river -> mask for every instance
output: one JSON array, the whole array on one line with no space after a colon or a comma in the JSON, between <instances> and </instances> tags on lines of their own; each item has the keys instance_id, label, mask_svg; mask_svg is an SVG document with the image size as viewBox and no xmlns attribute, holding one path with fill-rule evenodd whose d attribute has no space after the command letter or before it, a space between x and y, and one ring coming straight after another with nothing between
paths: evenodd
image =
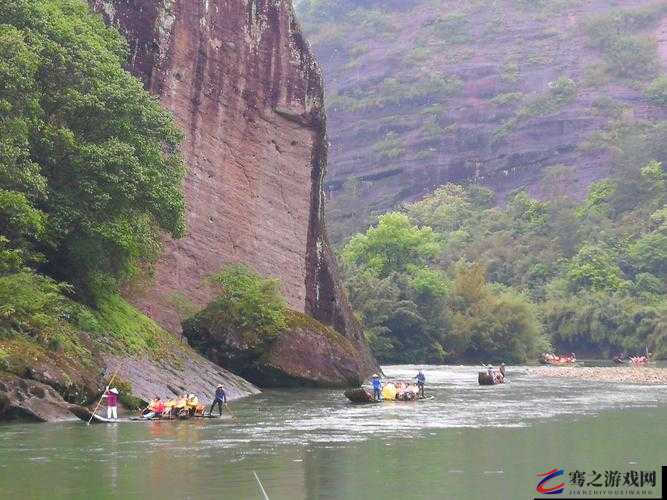
<instances>
[{"instance_id":1,"label":"river","mask_svg":"<svg viewBox=\"0 0 667 500\"><path fill-rule=\"evenodd\" d=\"M567 470L656 469L667 464L667 386L622 385L580 380L538 379L529 375L527 367L509 367L509 384L482 388L476 384L476 367L431 366L425 369L432 401L359 406L349 404L338 390L271 390L259 396L230 404L234 419L174 422L122 423L86 427L85 423L47 424L7 424L0 426L0 498L191 498L262 499L255 472L271 500L328 499L533 499L539 473L561 466ZM413 377L417 370L412 366L391 366L383 368L388 377Z\"/></svg>"}]
</instances>

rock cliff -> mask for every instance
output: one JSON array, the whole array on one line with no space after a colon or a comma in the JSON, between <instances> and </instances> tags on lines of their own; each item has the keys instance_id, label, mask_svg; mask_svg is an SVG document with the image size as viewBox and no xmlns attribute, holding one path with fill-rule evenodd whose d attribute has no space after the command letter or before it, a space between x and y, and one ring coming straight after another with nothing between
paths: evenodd
<instances>
[{"instance_id":1,"label":"rock cliff","mask_svg":"<svg viewBox=\"0 0 667 500\"><path fill-rule=\"evenodd\" d=\"M344 0L329 3L301 0L299 8L305 30L324 71L327 86L327 111L330 125L331 151L327 181L329 232L337 244L375 220L373 216L422 196L449 181L481 183L498 191L501 202L512 190L528 188L529 194L544 197L553 186L545 185L545 168L558 165L570 167L571 174L564 189L581 196L591 182L607 175L607 154L587 145L593 137L618 120L654 120L667 118L667 108L653 105L645 95L646 86L667 68L667 13L664 2L653 0L608 1L543 0L459 0L384 2L373 0ZM559 82L574 83L571 94L553 98Z\"/></svg>"},{"instance_id":2,"label":"rock cliff","mask_svg":"<svg viewBox=\"0 0 667 500\"><path fill-rule=\"evenodd\" d=\"M92 6L127 36L131 51L130 71L142 78L147 88L173 113L185 134L183 151L188 169L185 185L188 233L181 241L166 241L166 248L155 269L154 281L144 290L130 292L134 304L171 331L180 329L180 318L170 304L174 293L183 293L198 306L206 305L212 293L203 280L229 263L244 262L259 273L280 278L289 307L329 325L358 344L366 371L375 368L336 276L336 266L324 231L322 186L327 158L327 148L322 79L319 69L301 33L289 0L129 0L122 2L89 0Z\"/></svg>"},{"instance_id":3,"label":"rock cliff","mask_svg":"<svg viewBox=\"0 0 667 500\"><path fill-rule=\"evenodd\" d=\"M175 330L180 326L166 299L171 292L186 291L202 305L209 296L200 281L229 262L245 262L261 273L280 277L285 294L292 308L317 314L322 305L318 297L318 271L325 252L320 214L320 185L324 164L322 89L321 75L300 33L287 1L178 1L134 0L123 3L96 1L94 5L129 38L132 54L131 70L143 79L146 85L176 117L186 136L183 152L189 169L185 189L188 205L188 235L178 242L169 242L155 273L155 285L137 300L152 317Z\"/></svg>"}]
</instances>

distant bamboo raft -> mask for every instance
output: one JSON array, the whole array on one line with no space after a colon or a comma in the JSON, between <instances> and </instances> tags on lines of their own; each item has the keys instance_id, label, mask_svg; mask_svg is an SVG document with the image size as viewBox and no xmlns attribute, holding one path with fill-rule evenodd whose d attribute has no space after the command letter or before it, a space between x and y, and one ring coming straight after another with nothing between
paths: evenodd
<instances>
[{"instance_id":1,"label":"distant bamboo raft","mask_svg":"<svg viewBox=\"0 0 667 500\"><path fill-rule=\"evenodd\" d=\"M479 371L478 374L478 381L479 385L493 385L500 384L504 383L504 377L500 376L499 377L495 377L487 371Z\"/></svg>"}]
</instances>

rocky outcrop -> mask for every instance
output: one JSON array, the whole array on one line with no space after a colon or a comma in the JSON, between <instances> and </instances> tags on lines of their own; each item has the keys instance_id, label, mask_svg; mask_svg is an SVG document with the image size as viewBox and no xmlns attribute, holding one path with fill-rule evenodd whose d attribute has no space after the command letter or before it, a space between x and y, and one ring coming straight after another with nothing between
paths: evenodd
<instances>
[{"instance_id":1,"label":"rocky outcrop","mask_svg":"<svg viewBox=\"0 0 667 500\"><path fill-rule=\"evenodd\" d=\"M264 339L250 332L232 330L226 323L223 315L212 305L184 324L183 331L191 344L208 358L262 387L347 387L359 385L365 377L368 366L375 366L367 352L359 344L317 321L301 313L289 310L287 327L274 338Z\"/></svg>"},{"instance_id":2,"label":"rocky outcrop","mask_svg":"<svg viewBox=\"0 0 667 500\"><path fill-rule=\"evenodd\" d=\"M211 292L201 280L231 262L246 263L260 273L280 278L289 306L314 317L353 338L361 336L337 283L334 264L324 232L322 185L327 157L323 103L323 86L320 72L299 29L289 0L129 0L121 2L90 0L91 4L127 36L131 50L130 70L142 78L147 86L175 116L186 135L183 151L189 171L185 182L188 234L180 241L169 241L155 271L155 280L148 290L136 293L134 300L147 314L174 331L180 328L180 319L169 303L173 292L182 292L201 307L209 301Z\"/></svg>"},{"instance_id":3,"label":"rocky outcrop","mask_svg":"<svg viewBox=\"0 0 667 500\"><path fill-rule=\"evenodd\" d=\"M0 420L28 420L41 422L73 420L73 415L69 409L71 405L65 401L59 393L50 386L30 379L25 379L10 373L0 372Z\"/></svg>"},{"instance_id":4,"label":"rocky outcrop","mask_svg":"<svg viewBox=\"0 0 667 500\"><path fill-rule=\"evenodd\" d=\"M194 352L186 345L174 347L168 352L155 356L141 356L135 357L104 355L106 363L105 375L107 380L116 370L122 375L122 379L131 385L132 395L147 402L157 394L163 398L169 398L187 393L196 394L202 402L212 401L217 385L222 384L225 388L229 401L260 393L258 389L249 382L218 366Z\"/></svg>"},{"instance_id":5,"label":"rocky outcrop","mask_svg":"<svg viewBox=\"0 0 667 500\"><path fill-rule=\"evenodd\" d=\"M3 360L4 371L0 369L0 421L7 420L60 421L77 419L73 412L80 412L81 406L94 407L111 377L122 390L121 404L127 396L135 400L148 401L156 395L166 399L186 392L195 394L204 402L211 400L217 384L223 384L230 400L257 394L259 390L252 384L207 360L195 352L185 342L179 342L164 331L161 338L156 338L157 345L154 351L140 354L126 354L119 347L117 341L111 341L108 346L102 338L93 344L86 334L81 334L83 350L76 355L62 351L53 351L18 337L0 342L0 348L6 356Z\"/></svg>"}]
</instances>

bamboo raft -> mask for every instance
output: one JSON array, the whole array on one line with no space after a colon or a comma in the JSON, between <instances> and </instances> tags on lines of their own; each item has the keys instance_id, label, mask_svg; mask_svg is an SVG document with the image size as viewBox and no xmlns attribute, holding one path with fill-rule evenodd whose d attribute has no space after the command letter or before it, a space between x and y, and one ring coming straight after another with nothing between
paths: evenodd
<instances>
[{"instance_id":1,"label":"bamboo raft","mask_svg":"<svg viewBox=\"0 0 667 500\"><path fill-rule=\"evenodd\" d=\"M493 385L502 384L506 382L504 377L499 378L494 378L493 375L489 374L488 371L479 371L478 374L478 381L479 385Z\"/></svg>"},{"instance_id":2,"label":"bamboo raft","mask_svg":"<svg viewBox=\"0 0 667 500\"><path fill-rule=\"evenodd\" d=\"M146 419L140 416L134 416L115 419L110 419L92 412L87 408L80 406L72 405L69 410L81 420L93 424L105 424L123 422L121 423L134 422L165 422L194 419L223 419L232 418L232 415L215 415L207 414L183 415L164 417L157 417L150 419Z\"/></svg>"},{"instance_id":3,"label":"bamboo raft","mask_svg":"<svg viewBox=\"0 0 667 500\"><path fill-rule=\"evenodd\" d=\"M351 389L344 392L344 394L352 403L359 404L377 404L385 402L395 402L399 403L406 402L420 402L433 400L435 396L429 396L422 398L417 397L416 399L408 400L402 400L398 399L390 400L376 400L374 399L371 391L363 387L358 387L360 388Z\"/></svg>"}]
</instances>

